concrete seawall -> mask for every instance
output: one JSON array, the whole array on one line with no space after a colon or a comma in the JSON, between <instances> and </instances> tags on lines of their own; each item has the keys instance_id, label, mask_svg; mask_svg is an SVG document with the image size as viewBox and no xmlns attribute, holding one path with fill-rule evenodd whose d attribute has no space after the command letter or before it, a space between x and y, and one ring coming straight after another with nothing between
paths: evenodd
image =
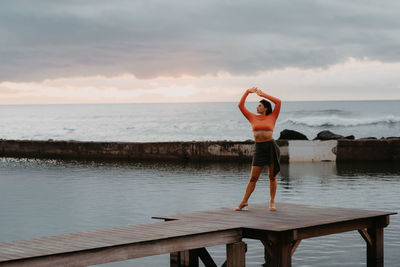
<instances>
[{"instance_id":1,"label":"concrete seawall","mask_svg":"<svg viewBox=\"0 0 400 267\"><path fill-rule=\"evenodd\" d=\"M239 142L227 141L181 142L155 142L145 143L123 142L94 142L72 141L41 141L19 140L0 140L0 157L39 158L73 159L80 160L109 160L132 161L155 160L188 161L218 161L251 162L254 149L254 142L250 141ZM380 140L330 140L326 141L314 140L275 140L281 149L281 162L307 162L330 161L400 161L400 139L382 139Z\"/></svg>"}]
</instances>

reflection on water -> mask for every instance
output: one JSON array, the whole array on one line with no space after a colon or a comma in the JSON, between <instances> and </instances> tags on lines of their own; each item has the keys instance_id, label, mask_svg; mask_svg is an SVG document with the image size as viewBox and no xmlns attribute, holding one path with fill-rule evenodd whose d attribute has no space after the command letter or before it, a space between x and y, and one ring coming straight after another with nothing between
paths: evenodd
<instances>
[{"instance_id":1,"label":"reflection on water","mask_svg":"<svg viewBox=\"0 0 400 267\"><path fill-rule=\"evenodd\" d=\"M383 175L389 175L396 174L400 173L400 164L396 164L392 162L388 162L383 161L383 162L364 163L360 162L344 163L337 162L337 175L348 176L353 175L357 176L362 174L370 176Z\"/></svg>"},{"instance_id":2,"label":"reflection on water","mask_svg":"<svg viewBox=\"0 0 400 267\"><path fill-rule=\"evenodd\" d=\"M250 172L250 164L231 164L227 163L199 164L134 163L129 164L1 158L0 166L0 241L24 239L42 236L152 222L151 216L211 209L222 207L235 207L242 197ZM377 210L399 211L400 170L398 164L392 163L342 163L322 162L320 163L300 163L282 164L278 180L277 201ZM357 231L311 239L302 241L293 258L293 266L365 266L365 243ZM391 216L391 224L385 231L385 262L387 266L397 266L397 254L400 248L400 215ZM157 256L100 265L103 266L168 266L169 260L168 255ZM247 266L260 266L264 263L262 244L254 240L246 240L248 247L246 258ZM268 200L268 188L267 170L264 170L249 203L264 202ZM217 264L221 265L225 258L225 246L208 248Z\"/></svg>"}]
</instances>

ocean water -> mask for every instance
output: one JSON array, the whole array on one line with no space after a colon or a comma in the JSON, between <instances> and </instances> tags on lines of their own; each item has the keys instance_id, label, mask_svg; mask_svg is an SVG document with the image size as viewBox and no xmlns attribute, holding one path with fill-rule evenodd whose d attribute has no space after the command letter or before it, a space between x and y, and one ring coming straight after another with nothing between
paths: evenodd
<instances>
[{"instance_id":1,"label":"ocean water","mask_svg":"<svg viewBox=\"0 0 400 267\"><path fill-rule=\"evenodd\" d=\"M154 222L152 216L236 206L242 198L250 173L250 164L181 164L137 163L127 164L0 158L0 242L99 229ZM333 206L371 210L400 211L400 167L397 163L339 164L330 161L319 163L302 163L282 164L282 170L278 177L277 202L281 202ZM356 230L355 231L303 240L293 256L293 266L343 267L366 266L366 247L365 242ZM384 231L384 244L385 266L399 266L398 255L400 248L400 215L395 215L390 217L390 224ZM149 257L99 265L100 266L148 266L152 267L169 266L169 255L159 255ZM264 262L262 244L257 240L244 239L248 244L248 251L246 255L246 266L261 266ZM264 203L268 201L269 191L266 169L262 174L249 203ZM224 245L207 248L219 267L226 258Z\"/></svg>"},{"instance_id":2,"label":"ocean water","mask_svg":"<svg viewBox=\"0 0 400 267\"><path fill-rule=\"evenodd\" d=\"M152 216L236 206L242 197L250 172L250 164L184 164L138 163L126 164L24 159L0 158L0 242L67 233L153 222ZM183 103L179 104L108 104L84 105L0 105L0 138L5 139L151 142L164 141L244 140L253 139L250 125L237 108L237 103ZM400 168L398 163L338 164L332 162L283 164L278 179L277 202L324 205L400 212ZM400 100L387 101L340 101L284 102L274 132L275 140L283 129L290 129L302 132L311 140L322 130L328 130L345 136L353 134L356 138L400 136ZM356 231L302 241L293 258L293 266L365 266L365 242ZM400 249L400 215L391 216L390 226L385 229L385 266L398 266L398 253ZM107 266L169 266L168 254L102 265ZM264 263L262 246L258 241L246 240L249 249L246 258L247 266L260 266ZM261 177L249 203L267 202L268 198L268 182L266 172ZM226 256L224 245L208 248L218 265L222 264ZM246 105L250 111L255 110L257 102L251 102Z\"/></svg>"},{"instance_id":3,"label":"ocean water","mask_svg":"<svg viewBox=\"0 0 400 267\"><path fill-rule=\"evenodd\" d=\"M146 142L169 141L185 141L226 140L241 141L253 138L250 125L238 109L237 103L230 102L222 103L185 103L163 104L96 104L50 105L0 105L0 138L7 139L48 140L113 141ZM310 139L314 139L319 131L328 130L345 136L354 134L355 138L400 136L400 99L391 101L321 101L299 102L283 102L280 113L274 131L274 138L278 139L281 131L285 129L300 131ZM250 102L245 105L250 111L255 112L258 102Z\"/></svg>"}]
</instances>

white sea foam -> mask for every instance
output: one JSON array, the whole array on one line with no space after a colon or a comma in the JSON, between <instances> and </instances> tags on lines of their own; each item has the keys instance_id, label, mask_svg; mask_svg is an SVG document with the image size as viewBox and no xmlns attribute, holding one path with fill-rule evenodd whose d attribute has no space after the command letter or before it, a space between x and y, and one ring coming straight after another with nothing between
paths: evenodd
<instances>
[{"instance_id":1,"label":"white sea foam","mask_svg":"<svg viewBox=\"0 0 400 267\"><path fill-rule=\"evenodd\" d=\"M391 125L400 123L400 117L391 114L377 117L363 117L359 118L353 117L354 118L334 115L326 116L306 116L299 118L289 118L281 123L290 123L294 125L302 125L312 127L329 127L352 126L371 126L379 124L384 125L384 124Z\"/></svg>"},{"instance_id":2,"label":"white sea foam","mask_svg":"<svg viewBox=\"0 0 400 267\"><path fill-rule=\"evenodd\" d=\"M145 142L180 141L228 140L241 141L254 138L249 123L237 107L237 103L182 103L180 104L131 104L67 105L0 106L0 138L9 139L48 140L111 141ZM328 129L333 132L344 136L353 135L357 138L371 136L377 137L400 136L400 101L358 101L336 102L316 101L311 103L293 102L283 103L273 134L275 139L279 138L280 132L285 129L296 130L306 135L309 139L313 139L320 131ZM246 104L249 111L254 112L257 103L250 102Z\"/></svg>"}]
</instances>

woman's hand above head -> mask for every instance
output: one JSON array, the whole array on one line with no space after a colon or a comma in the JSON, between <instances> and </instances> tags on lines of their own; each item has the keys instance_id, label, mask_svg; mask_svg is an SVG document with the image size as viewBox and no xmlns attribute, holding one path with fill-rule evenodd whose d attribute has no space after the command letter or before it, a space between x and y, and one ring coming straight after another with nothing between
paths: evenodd
<instances>
[{"instance_id":1,"label":"woman's hand above head","mask_svg":"<svg viewBox=\"0 0 400 267\"><path fill-rule=\"evenodd\" d=\"M256 93L258 89L256 88L258 87L253 87L249 89L248 88L249 93Z\"/></svg>"},{"instance_id":2,"label":"woman's hand above head","mask_svg":"<svg viewBox=\"0 0 400 267\"><path fill-rule=\"evenodd\" d=\"M262 90L258 89L256 89L255 93L259 96L261 96L262 92L263 94Z\"/></svg>"}]
</instances>

